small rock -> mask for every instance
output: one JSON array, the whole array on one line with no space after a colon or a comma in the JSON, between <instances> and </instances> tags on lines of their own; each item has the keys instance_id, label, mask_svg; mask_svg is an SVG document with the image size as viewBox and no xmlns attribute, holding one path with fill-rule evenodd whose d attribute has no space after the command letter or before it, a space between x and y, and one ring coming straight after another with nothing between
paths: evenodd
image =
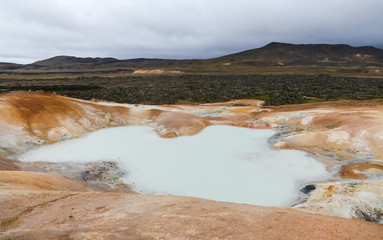
<instances>
[{"instance_id":1,"label":"small rock","mask_svg":"<svg viewBox=\"0 0 383 240\"><path fill-rule=\"evenodd\" d=\"M316 189L316 186L312 184L308 185L307 184L304 188L300 189L301 192L305 194L309 194L311 192Z\"/></svg>"}]
</instances>

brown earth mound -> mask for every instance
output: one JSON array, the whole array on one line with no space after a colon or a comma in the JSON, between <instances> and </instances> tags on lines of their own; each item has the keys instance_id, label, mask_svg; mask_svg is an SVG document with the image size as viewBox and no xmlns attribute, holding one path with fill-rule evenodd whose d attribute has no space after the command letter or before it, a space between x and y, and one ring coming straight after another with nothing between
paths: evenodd
<instances>
[{"instance_id":1,"label":"brown earth mound","mask_svg":"<svg viewBox=\"0 0 383 240\"><path fill-rule=\"evenodd\" d=\"M47 192L40 198L37 192L32 192L38 200L34 199L36 205L25 208L27 199L25 194L16 194L8 198L15 202L19 202L16 208L25 210L18 215L8 211L8 217L3 217L1 239L365 239L382 239L382 226L378 224L334 217L311 214L285 208L271 208L211 201L187 197L163 196L149 196L132 194L112 193L77 193ZM10 202L3 202L2 207L9 208Z\"/></svg>"},{"instance_id":2,"label":"brown earth mound","mask_svg":"<svg viewBox=\"0 0 383 240\"><path fill-rule=\"evenodd\" d=\"M38 190L61 191L68 191L79 192L99 190L95 187L92 187L82 182L67 178L58 175L43 173L21 171L0 171L0 189L4 191L5 190L21 189L32 190Z\"/></svg>"}]
</instances>

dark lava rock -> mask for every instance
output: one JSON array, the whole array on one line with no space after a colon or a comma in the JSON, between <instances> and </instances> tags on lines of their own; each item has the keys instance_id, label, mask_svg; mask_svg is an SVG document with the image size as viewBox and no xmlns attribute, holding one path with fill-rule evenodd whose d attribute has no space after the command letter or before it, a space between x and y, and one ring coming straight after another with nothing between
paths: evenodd
<instances>
[{"instance_id":1,"label":"dark lava rock","mask_svg":"<svg viewBox=\"0 0 383 240\"><path fill-rule=\"evenodd\" d=\"M301 192L305 194L309 194L311 192L316 189L316 186L312 184L308 184L310 185L306 185L304 188L300 189Z\"/></svg>"}]
</instances>

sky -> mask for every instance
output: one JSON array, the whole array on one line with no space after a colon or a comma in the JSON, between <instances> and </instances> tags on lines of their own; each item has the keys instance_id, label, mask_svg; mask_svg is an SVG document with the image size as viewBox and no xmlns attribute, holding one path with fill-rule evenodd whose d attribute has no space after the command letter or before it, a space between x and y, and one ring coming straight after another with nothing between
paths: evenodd
<instances>
[{"instance_id":1,"label":"sky","mask_svg":"<svg viewBox=\"0 0 383 240\"><path fill-rule=\"evenodd\" d=\"M165 58L176 59L209 58L260 47L272 42L303 43L342 43L354 46L375 46L383 49L383 0L377 0L172 0L0 0L0 62L29 63L59 55L68 55L80 57L114 57L119 59L142 58Z\"/></svg>"}]
</instances>

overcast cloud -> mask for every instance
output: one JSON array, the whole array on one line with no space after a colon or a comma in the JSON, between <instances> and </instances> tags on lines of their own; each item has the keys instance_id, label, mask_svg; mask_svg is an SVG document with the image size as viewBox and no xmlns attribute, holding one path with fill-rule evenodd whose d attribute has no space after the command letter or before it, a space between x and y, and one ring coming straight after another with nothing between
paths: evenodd
<instances>
[{"instance_id":1,"label":"overcast cloud","mask_svg":"<svg viewBox=\"0 0 383 240\"><path fill-rule=\"evenodd\" d=\"M144 57L155 58L207 58L259 47L273 41L295 43L346 43L354 46L369 45L383 47L383 0L223 0L0 0L0 61L26 63L58 55L72 55L82 57L115 57L121 59Z\"/></svg>"}]
</instances>

